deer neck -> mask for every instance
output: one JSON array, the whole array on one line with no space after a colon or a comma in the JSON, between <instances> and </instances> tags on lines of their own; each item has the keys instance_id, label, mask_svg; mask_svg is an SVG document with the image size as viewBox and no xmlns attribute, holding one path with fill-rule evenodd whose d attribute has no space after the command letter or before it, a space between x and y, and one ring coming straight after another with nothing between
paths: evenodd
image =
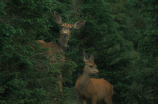
<instances>
[{"instance_id":1,"label":"deer neck","mask_svg":"<svg viewBox=\"0 0 158 104\"><path fill-rule=\"evenodd\" d=\"M80 90L86 88L87 88L88 85L91 77L92 76L84 71L81 77L79 85Z\"/></svg>"},{"instance_id":2,"label":"deer neck","mask_svg":"<svg viewBox=\"0 0 158 104\"><path fill-rule=\"evenodd\" d=\"M65 47L67 47L68 42L68 38L67 40L65 39L59 38L59 44Z\"/></svg>"}]
</instances>

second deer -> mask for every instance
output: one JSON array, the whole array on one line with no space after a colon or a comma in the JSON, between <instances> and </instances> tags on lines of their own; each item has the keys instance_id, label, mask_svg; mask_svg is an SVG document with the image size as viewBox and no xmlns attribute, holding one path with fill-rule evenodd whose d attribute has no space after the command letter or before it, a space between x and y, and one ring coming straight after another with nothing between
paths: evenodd
<instances>
[{"instance_id":1,"label":"second deer","mask_svg":"<svg viewBox=\"0 0 158 104\"><path fill-rule=\"evenodd\" d=\"M90 60L88 57L86 53L84 52L83 51L84 56L83 61L84 59L85 65L84 70L82 75L77 79L76 83L75 88L78 93L80 98L81 98L82 102L82 104L86 104L86 100L92 100L92 104L97 104L97 103L99 104L101 103L106 104L104 103L108 104L112 104L113 87L109 82L102 78L101 79L91 78L92 75L95 75L99 73L99 72L95 63L94 62L94 58L93 53L90 57Z\"/></svg>"}]
</instances>

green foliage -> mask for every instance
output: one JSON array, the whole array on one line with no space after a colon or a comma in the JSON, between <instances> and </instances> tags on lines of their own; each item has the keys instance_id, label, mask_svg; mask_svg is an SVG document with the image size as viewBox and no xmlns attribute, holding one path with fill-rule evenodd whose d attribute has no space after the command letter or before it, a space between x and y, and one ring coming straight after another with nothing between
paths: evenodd
<instances>
[{"instance_id":1,"label":"green foliage","mask_svg":"<svg viewBox=\"0 0 158 104\"><path fill-rule=\"evenodd\" d=\"M157 74L156 76L157 70L155 69L139 67L134 67L134 69L130 71L130 76L132 79L132 83L130 87L130 89L128 93L129 93L128 95L127 102L132 103L139 103L137 104L142 103L140 104L147 103L156 104L157 102L157 91L158 91L156 87L157 85L158 84L154 82L157 82Z\"/></svg>"},{"instance_id":2,"label":"green foliage","mask_svg":"<svg viewBox=\"0 0 158 104\"><path fill-rule=\"evenodd\" d=\"M0 77L2 79L1 81L0 96L1 94L0 99L1 104L12 104L10 103L14 104L19 103L17 104L22 104L24 103L26 98L29 97L29 90L27 90L25 89L26 83L25 83L21 80L17 79L17 77L19 73L15 72L13 73L9 73L5 75L3 75L5 74L1 72Z\"/></svg>"},{"instance_id":3,"label":"green foliage","mask_svg":"<svg viewBox=\"0 0 158 104\"><path fill-rule=\"evenodd\" d=\"M138 1L134 1L134 3L136 7L141 9L141 12L145 19L148 23L148 26L151 27L155 27L155 29L158 25L157 22L158 24L158 19L157 8L157 4L158 4L157 0L140 0L142 1L139 0Z\"/></svg>"},{"instance_id":4,"label":"green foliage","mask_svg":"<svg viewBox=\"0 0 158 104\"><path fill-rule=\"evenodd\" d=\"M84 65L82 54L83 49L89 54L94 53L96 57L95 62L98 67L100 73L98 78L104 78L114 86L113 102L120 104L145 104L143 103L156 104L158 101L158 86L157 82L158 77L157 64L158 48L157 44L158 36L157 25L158 21L157 16L157 10L158 2L155 0L138 0L134 1L126 0L85 0L87 1L79 0L8 0L0 2L0 80L0 104L61 104L63 103L68 104L80 104L80 102L74 88L75 83L80 74L82 74ZM72 34L69 41L70 51L66 52L66 59L65 63L61 63L57 60L60 60L61 56L55 56L51 64L49 63L48 56L44 51L49 50L38 46L35 40L38 39L42 39L46 41L55 41L59 36L59 27L53 20L53 11L58 11L61 15L64 22L72 24L79 20L86 20L85 26L79 30L72 30ZM62 72L63 78L63 93L59 93L58 80L57 75ZM134 8L134 6L138 7L140 8ZM142 15L138 12L141 11ZM143 15L144 21L142 18ZM62 98L63 95L64 101Z\"/></svg>"},{"instance_id":5,"label":"green foliage","mask_svg":"<svg viewBox=\"0 0 158 104\"><path fill-rule=\"evenodd\" d=\"M140 53L140 57L137 62L136 66L137 70L132 70L130 76L133 80L132 84L133 88L131 88L132 96L133 98L130 99L135 99L135 102L140 103L147 103L156 104L158 100L157 95L158 95L157 82L158 77L157 72L158 74L157 67L157 61L158 63L157 56L157 32L147 32L146 30L146 33L143 33L143 37L144 36L139 42L139 46L138 48ZM134 87L134 93L133 90L132 90Z\"/></svg>"},{"instance_id":6,"label":"green foliage","mask_svg":"<svg viewBox=\"0 0 158 104\"><path fill-rule=\"evenodd\" d=\"M139 30L145 29L146 24L145 21L143 21L142 17L139 12L140 11L135 8L134 7L132 3L128 2L128 0L122 0L120 1L116 0L112 2L111 3L113 12L112 12L115 17L114 20L119 24L118 29L119 35L120 33L123 37L124 38L129 41L132 41L134 45L134 47L136 50L138 46L138 42L139 38L141 35L138 31Z\"/></svg>"},{"instance_id":7,"label":"green foliage","mask_svg":"<svg viewBox=\"0 0 158 104\"><path fill-rule=\"evenodd\" d=\"M131 102L141 104L148 103L152 104L156 104L158 100L157 95L158 97L157 81L158 77L157 64L157 53L158 49L157 42L157 35L158 33L156 29L157 27L157 15L158 15L156 11L157 11L158 2L155 0L137 0L139 1L135 1L135 6L140 9L143 16L144 16L144 20L148 23L147 28L143 31L141 31L142 36L140 38L138 42L138 51L140 52L140 56L136 61L137 63L131 71L129 75L133 80L130 90L131 95L129 97L129 102Z\"/></svg>"},{"instance_id":8,"label":"green foliage","mask_svg":"<svg viewBox=\"0 0 158 104\"><path fill-rule=\"evenodd\" d=\"M22 0L18 1L16 0L14 1L6 1L0 2L0 80L0 103L3 104L39 104L37 103L44 104L51 104L55 102L55 98L61 98L61 93L60 95L58 87L57 78L58 74L62 72L61 68L66 67L68 71L66 71L64 79L70 82L69 78L76 65L73 61L68 61L64 64L57 61L62 57L59 56L55 56L52 64L49 63L48 56L44 51L49 50L38 46L35 40L39 37L43 37L43 39L51 38L58 34L59 30L52 33L53 32L49 30L54 26L52 26L53 18L53 12L61 4L55 0L44 0L40 1L32 0ZM58 27L56 25L56 31ZM69 77L65 76L69 75Z\"/></svg>"}]
</instances>

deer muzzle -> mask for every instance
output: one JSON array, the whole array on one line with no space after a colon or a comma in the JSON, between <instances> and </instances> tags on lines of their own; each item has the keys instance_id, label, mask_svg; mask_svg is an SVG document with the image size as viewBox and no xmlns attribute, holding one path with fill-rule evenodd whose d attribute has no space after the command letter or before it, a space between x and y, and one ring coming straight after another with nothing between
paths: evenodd
<instances>
[{"instance_id":1,"label":"deer muzzle","mask_svg":"<svg viewBox=\"0 0 158 104\"><path fill-rule=\"evenodd\" d=\"M64 38L67 38L68 36L65 32L63 35Z\"/></svg>"},{"instance_id":2,"label":"deer muzzle","mask_svg":"<svg viewBox=\"0 0 158 104\"><path fill-rule=\"evenodd\" d=\"M95 75L98 75L100 73L98 72L100 71L97 70L93 71L94 76Z\"/></svg>"}]
</instances>

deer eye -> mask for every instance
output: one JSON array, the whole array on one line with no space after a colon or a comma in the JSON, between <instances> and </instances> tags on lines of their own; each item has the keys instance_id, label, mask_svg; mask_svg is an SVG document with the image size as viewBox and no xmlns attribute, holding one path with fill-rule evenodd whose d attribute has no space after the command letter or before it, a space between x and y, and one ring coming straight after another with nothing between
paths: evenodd
<instances>
[{"instance_id":1,"label":"deer eye","mask_svg":"<svg viewBox=\"0 0 158 104\"><path fill-rule=\"evenodd\" d=\"M72 30L72 28L69 29Z\"/></svg>"},{"instance_id":2,"label":"deer eye","mask_svg":"<svg viewBox=\"0 0 158 104\"><path fill-rule=\"evenodd\" d=\"M63 28L63 26L60 27Z\"/></svg>"},{"instance_id":3,"label":"deer eye","mask_svg":"<svg viewBox=\"0 0 158 104\"><path fill-rule=\"evenodd\" d=\"M93 66L91 65L88 67L93 68Z\"/></svg>"}]
</instances>

